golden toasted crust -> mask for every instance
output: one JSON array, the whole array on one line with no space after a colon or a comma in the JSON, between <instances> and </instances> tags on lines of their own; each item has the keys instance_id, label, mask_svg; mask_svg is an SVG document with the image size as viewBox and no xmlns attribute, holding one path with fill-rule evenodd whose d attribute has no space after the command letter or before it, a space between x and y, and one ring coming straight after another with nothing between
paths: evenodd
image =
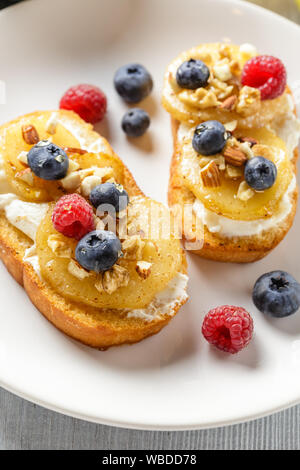
<instances>
[{"instance_id":1,"label":"golden toasted crust","mask_svg":"<svg viewBox=\"0 0 300 470\"><path fill-rule=\"evenodd\" d=\"M298 192L297 187L291 196L292 208L291 212L283 222L275 228L264 232L257 236L226 238L210 233L204 226L204 244L202 250L195 250L191 252L205 258L225 262L247 263L256 261L264 257L278 245L292 226L296 211ZM171 163L168 196L169 205L172 206L177 204L181 205L194 202L195 198L191 191L184 187L181 175L179 170L180 154L180 146L178 140L178 130L180 123L171 117L171 123L173 138L174 150ZM298 149L295 149L293 162L296 170L296 163L298 155Z\"/></svg>"},{"instance_id":2,"label":"golden toasted crust","mask_svg":"<svg viewBox=\"0 0 300 470\"><path fill-rule=\"evenodd\" d=\"M45 317L60 330L69 336L95 348L106 349L111 346L137 342L151 335L158 333L171 319L185 302L178 303L167 315L162 315L149 322L139 318L127 318L127 311L109 310L99 309L71 302L67 300L53 290L48 284L41 280L31 265L22 261L26 250L32 245L32 241L25 235L8 222L3 212L0 210L0 256L7 269L17 282L23 286L32 302ZM74 112L63 111L65 117L81 125L82 137L88 141L93 141L96 136L99 140L99 135L93 131L91 126L83 122ZM130 196L143 195L129 170L122 163L124 170L124 185ZM182 273L186 273L187 269L186 259L183 252L182 257ZM113 153L109 144L105 141L108 149ZM36 112L25 117L41 114Z\"/></svg>"}]
</instances>

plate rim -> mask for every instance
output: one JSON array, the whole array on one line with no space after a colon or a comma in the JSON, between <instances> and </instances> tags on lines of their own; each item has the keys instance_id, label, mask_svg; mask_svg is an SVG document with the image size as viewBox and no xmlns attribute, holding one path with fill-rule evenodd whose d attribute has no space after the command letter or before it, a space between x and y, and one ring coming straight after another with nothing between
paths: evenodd
<instances>
[{"instance_id":1,"label":"plate rim","mask_svg":"<svg viewBox=\"0 0 300 470\"><path fill-rule=\"evenodd\" d=\"M280 412L289 408L300 404L300 392L298 398L287 401L281 405L272 407L267 410L255 413L245 414L239 418L235 419L226 419L220 422L216 422L196 424L174 424L172 425L158 424L153 425L148 423L144 424L133 421L129 422L125 421L98 417L85 414L56 405L53 402L38 398L33 394L28 393L21 390L15 385L7 384L4 379L0 379L0 387L22 399L26 400L48 410L77 419L93 423L133 430L156 431L180 431L195 430L214 429L227 426L236 425L246 422L251 422ZM241 9L246 11L251 11L260 15L266 15L280 23L292 28L298 34L300 34L300 25L284 17L277 13L267 9L262 6L239 0L209 0L217 4L227 4ZM26 0L28 1L13 4L3 8L0 12L0 17L4 16L7 11L10 12L22 8L27 8L26 5L36 2L40 2L43 0Z\"/></svg>"}]
</instances>

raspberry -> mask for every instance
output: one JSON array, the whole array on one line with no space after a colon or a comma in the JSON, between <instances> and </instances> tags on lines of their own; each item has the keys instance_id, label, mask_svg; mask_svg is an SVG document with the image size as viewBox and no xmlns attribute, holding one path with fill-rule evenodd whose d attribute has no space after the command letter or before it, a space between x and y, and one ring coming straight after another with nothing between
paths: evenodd
<instances>
[{"instance_id":1,"label":"raspberry","mask_svg":"<svg viewBox=\"0 0 300 470\"><path fill-rule=\"evenodd\" d=\"M67 237L74 238L79 240L85 235L95 229L94 216L92 208L84 198L77 194L70 194L64 196L59 199L54 208L52 216L52 221L55 229Z\"/></svg>"},{"instance_id":2,"label":"raspberry","mask_svg":"<svg viewBox=\"0 0 300 470\"><path fill-rule=\"evenodd\" d=\"M244 308L226 305L210 310L204 319L202 327L202 332L206 340L221 350L233 354L237 353L248 345L252 337L253 331L253 321L249 313Z\"/></svg>"},{"instance_id":3,"label":"raspberry","mask_svg":"<svg viewBox=\"0 0 300 470\"><path fill-rule=\"evenodd\" d=\"M243 86L248 86L258 88L261 93L261 98L262 100L278 98L285 90L287 82L287 75L285 67L281 61L281 60L272 56L264 55L260 56L257 56L247 61L243 69L241 80Z\"/></svg>"},{"instance_id":4,"label":"raspberry","mask_svg":"<svg viewBox=\"0 0 300 470\"><path fill-rule=\"evenodd\" d=\"M69 88L60 100L60 109L72 110L78 114L83 119L87 122L95 123L103 119L107 109L107 100L105 95L98 87L85 84L81 84L70 88Z\"/></svg>"}]
</instances>

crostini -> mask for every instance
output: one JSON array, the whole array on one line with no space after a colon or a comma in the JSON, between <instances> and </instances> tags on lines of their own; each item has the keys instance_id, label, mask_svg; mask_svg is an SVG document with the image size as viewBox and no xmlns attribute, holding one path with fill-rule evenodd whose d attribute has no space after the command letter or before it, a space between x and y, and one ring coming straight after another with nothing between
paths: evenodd
<instances>
[{"instance_id":1,"label":"crostini","mask_svg":"<svg viewBox=\"0 0 300 470\"><path fill-rule=\"evenodd\" d=\"M66 334L90 346L101 349L126 343L134 343L159 332L170 320L187 300L187 284L186 261L178 238L173 232L160 236L159 227L170 223L170 212L164 206L145 197L129 171L105 140L73 112L60 110L28 114L0 127L1 173L0 178L0 256L7 269L24 288L32 302L49 321ZM109 208L98 212L102 202L108 202Z\"/></svg>"},{"instance_id":2,"label":"crostini","mask_svg":"<svg viewBox=\"0 0 300 470\"><path fill-rule=\"evenodd\" d=\"M251 262L263 258L282 240L292 225L296 210L298 192L296 178L297 147L300 135L300 123L296 117L292 94L286 84L286 73L282 62L270 56L258 56L254 47L249 45L237 46L218 43L201 45L181 54L167 69L163 93L163 105L170 114L174 148L170 174L169 193L169 203L171 207L192 206L192 226L188 233L183 228L183 237L192 239L196 224L202 224L202 236L193 252L207 258L219 261L240 262ZM258 78L263 66L279 74L281 82L275 83L272 76L267 84ZM245 71L253 73L258 69L254 88L254 77L250 77L252 86L244 85L249 79Z\"/></svg>"}]
</instances>

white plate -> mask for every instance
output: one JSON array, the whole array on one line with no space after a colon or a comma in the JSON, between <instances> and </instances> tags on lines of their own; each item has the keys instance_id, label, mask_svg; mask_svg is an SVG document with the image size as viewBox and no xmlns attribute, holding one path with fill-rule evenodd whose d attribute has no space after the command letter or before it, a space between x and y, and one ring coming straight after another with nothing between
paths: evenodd
<instances>
[{"instance_id":1,"label":"white plate","mask_svg":"<svg viewBox=\"0 0 300 470\"><path fill-rule=\"evenodd\" d=\"M251 288L258 275L276 268L285 269L300 279L299 254L300 217L285 240L268 258L251 266L227 265L202 260L189 255L190 287L190 300L171 324L158 335L133 346L112 349L106 352L99 352L83 346L65 336L48 323L31 304L24 292L0 266L1 315L0 320L0 382L3 387L25 398L60 412L92 421L120 426L151 429L181 429L217 426L255 418L278 410L300 401L300 314L278 321L265 319L251 304ZM297 26L273 14L240 1L208 0L63 0L32 0L2 11L0 15L0 79L6 82L7 103L0 106L1 123L32 110L55 108L62 94L69 85L85 82L102 86L109 98L108 119L99 127L132 171L141 187L150 196L165 201L168 181L168 167L172 151L169 117L160 104L160 92L164 70L169 61L181 51L198 43L226 39L237 43L252 42L262 51L281 57L287 66L290 84L300 78L299 52L300 30ZM155 91L143 104L152 114L151 132L134 144L127 141L120 129L120 119L126 108L114 91L112 81L113 75L117 67L131 61L138 61L146 65L155 77ZM242 305L252 312L255 322L255 336L249 348L234 357L212 350L200 335L203 315L212 307L224 303Z\"/></svg>"}]
</instances>

